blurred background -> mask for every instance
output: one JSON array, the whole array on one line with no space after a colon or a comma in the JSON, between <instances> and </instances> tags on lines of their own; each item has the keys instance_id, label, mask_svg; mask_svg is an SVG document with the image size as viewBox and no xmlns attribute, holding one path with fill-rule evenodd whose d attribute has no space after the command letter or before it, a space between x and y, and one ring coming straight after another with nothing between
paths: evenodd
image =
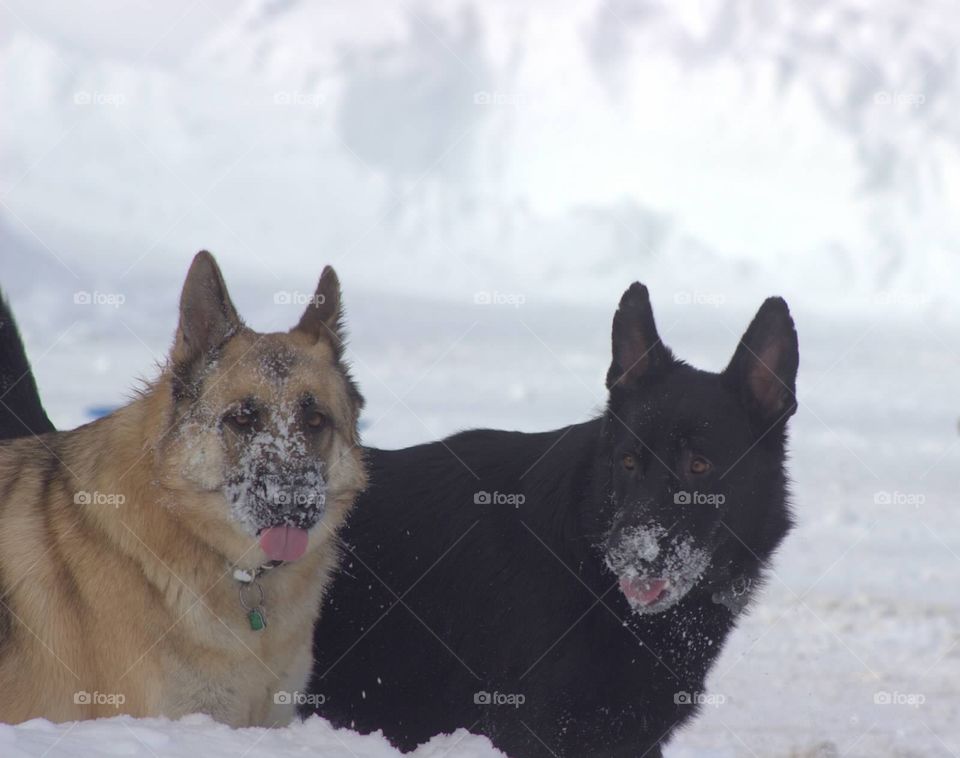
<instances>
[{"instance_id":1,"label":"blurred background","mask_svg":"<svg viewBox=\"0 0 960 758\"><path fill-rule=\"evenodd\" d=\"M923 756L960 754L960 605L960 532L956 516L957 426L960 242L960 17L954 3L850 0L624 0L459 2L147 0L0 0L0 284L18 316L48 409L59 427L75 426L125 401L137 377L152 377L172 340L180 285L192 255L203 247L216 253L240 312L259 331L293 326L325 263L335 265L343 283L355 370L368 401L363 428L367 443L399 447L476 426L539 430L584 420L603 406L611 317L621 292L635 279L650 286L661 334L679 356L705 369L720 370L764 296L783 294L794 312L801 341L800 411L791 424L797 529L781 552L765 596L733 636L709 683L724 698L674 741L668 756Z\"/></svg>"}]
</instances>

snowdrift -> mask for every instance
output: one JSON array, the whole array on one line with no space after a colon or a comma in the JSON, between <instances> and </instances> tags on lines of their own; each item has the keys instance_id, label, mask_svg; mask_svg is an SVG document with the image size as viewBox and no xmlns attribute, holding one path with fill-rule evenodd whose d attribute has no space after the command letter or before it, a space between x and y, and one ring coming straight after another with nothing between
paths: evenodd
<instances>
[{"instance_id":1,"label":"snowdrift","mask_svg":"<svg viewBox=\"0 0 960 758\"><path fill-rule=\"evenodd\" d=\"M136 719L126 716L92 721L56 724L43 720L35 720L16 726L0 725L0 754L5 758L34 758L41 755L83 758L113 758L117 756L149 755L165 758L234 758L247 755L277 758L311 755L327 758L393 758L400 755L380 734L364 736L344 730L334 730L329 723L316 717L279 729L250 728L234 730L205 716L195 715L176 721L161 719ZM503 758L503 754L493 748L488 740L460 730L451 735L438 736L409 755L415 758Z\"/></svg>"}]
</instances>

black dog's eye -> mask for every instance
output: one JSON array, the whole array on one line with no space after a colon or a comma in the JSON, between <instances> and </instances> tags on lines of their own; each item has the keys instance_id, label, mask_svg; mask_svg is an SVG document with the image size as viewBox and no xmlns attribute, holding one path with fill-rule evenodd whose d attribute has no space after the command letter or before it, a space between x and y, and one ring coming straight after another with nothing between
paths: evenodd
<instances>
[{"instance_id":1,"label":"black dog's eye","mask_svg":"<svg viewBox=\"0 0 960 758\"><path fill-rule=\"evenodd\" d=\"M690 472L696 475L702 475L708 473L712 468L712 464L708 460L701 456L693 456L690 463Z\"/></svg>"},{"instance_id":2,"label":"black dog's eye","mask_svg":"<svg viewBox=\"0 0 960 758\"><path fill-rule=\"evenodd\" d=\"M636 459L634 455L629 453L625 453L622 458L622 463L623 467L627 470L634 470L636 466Z\"/></svg>"},{"instance_id":3,"label":"black dog's eye","mask_svg":"<svg viewBox=\"0 0 960 758\"><path fill-rule=\"evenodd\" d=\"M327 422L327 419L325 415L316 409L306 409L304 418L306 425L312 429L318 430L326 426Z\"/></svg>"}]
</instances>

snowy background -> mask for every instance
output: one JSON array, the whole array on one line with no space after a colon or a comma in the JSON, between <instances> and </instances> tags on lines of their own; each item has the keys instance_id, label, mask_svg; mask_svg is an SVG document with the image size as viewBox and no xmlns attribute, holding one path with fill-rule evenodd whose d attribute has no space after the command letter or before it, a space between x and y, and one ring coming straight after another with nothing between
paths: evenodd
<instances>
[{"instance_id":1,"label":"snowy background","mask_svg":"<svg viewBox=\"0 0 960 758\"><path fill-rule=\"evenodd\" d=\"M960 283L960 17L953 2L892 0L634 0L433 2L166 2L0 0L0 284L13 301L48 409L59 427L73 426L125 400L136 376L152 376L173 335L179 287L193 253L207 247L217 255L242 315L261 331L291 327L326 262L335 265L344 284L356 372L368 400L365 440L384 447L411 444L477 425L538 431L585 419L602 405L611 315L621 292L636 278L649 285L663 338L680 356L703 368L720 369L762 298L781 293L791 304L801 339L800 409L791 426L798 529L788 538L762 600L735 633L708 681L717 702L670 745L667 756L957 756L960 752L960 531L957 509ZM237 751L224 729L193 720L187 730L121 720L103 725L2 727L3 755L90 755L105 733L136 754L140 735L158 756ZM338 755L338 737L315 721L275 735L237 735L245 747L260 738L271 755L308 743ZM422 756L492 756L484 741L459 735L425 748ZM347 755L386 755L381 741L344 736Z\"/></svg>"}]
</instances>

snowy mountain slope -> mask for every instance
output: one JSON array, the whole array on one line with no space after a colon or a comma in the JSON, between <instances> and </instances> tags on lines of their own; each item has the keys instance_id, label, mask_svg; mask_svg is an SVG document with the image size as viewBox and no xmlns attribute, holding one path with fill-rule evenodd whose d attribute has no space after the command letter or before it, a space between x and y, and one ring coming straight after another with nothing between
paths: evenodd
<instances>
[{"instance_id":1,"label":"snowy mountain slope","mask_svg":"<svg viewBox=\"0 0 960 758\"><path fill-rule=\"evenodd\" d=\"M302 269L320 258L340 264L344 278L424 296L468 299L483 276L549 297L597 304L639 268L678 288L689 280L759 296L766 286L828 310L868 309L876 289L893 292L892 303L917 302L957 314L947 283L957 272L958 127L950 105L960 85L952 40L957 24L938 2L914 9L892 3L876 13L859 4L790 4L766 11L748 0L728 0L687 7L660 2L579 4L560 14L544 3L397 6L251 2L175 65L146 65L65 49L21 30L0 49L5 119L0 164L7 223L36 230L68 261L122 259L117 276L131 268L162 273L168 255L206 246L237 258L255 276ZM77 236L97 240L95 249L69 248Z\"/></svg>"}]
</instances>

